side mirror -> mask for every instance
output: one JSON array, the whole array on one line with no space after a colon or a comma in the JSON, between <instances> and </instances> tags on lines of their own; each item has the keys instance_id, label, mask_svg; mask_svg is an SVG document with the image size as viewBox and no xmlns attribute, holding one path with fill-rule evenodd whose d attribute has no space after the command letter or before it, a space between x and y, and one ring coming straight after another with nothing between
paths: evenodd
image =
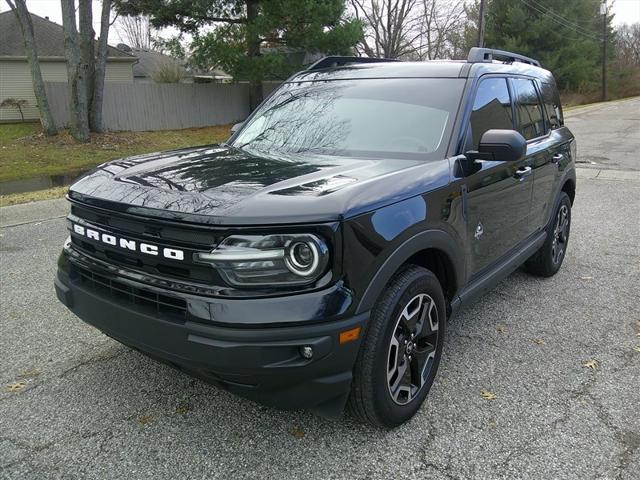
<instances>
[{"instance_id":1,"label":"side mirror","mask_svg":"<svg viewBox=\"0 0 640 480\"><path fill-rule=\"evenodd\" d=\"M480 158L489 158L499 161L516 161L521 159L526 155L527 145L526 139L518 132L514 130L500 129L492 129L485 132L480 139L479 150Z\"/></svg>"},{"instance_id":2,"label":"side mirror","mask_svg":"<svg viewBox=\"0 0 640 480\"><path fill-rule=\"evenodd\" d=\"M245 123L243 122L239 122L235 124L231 127L231 133L232 135L236 133L242 126Z\"/></svg>"}]
</instances>

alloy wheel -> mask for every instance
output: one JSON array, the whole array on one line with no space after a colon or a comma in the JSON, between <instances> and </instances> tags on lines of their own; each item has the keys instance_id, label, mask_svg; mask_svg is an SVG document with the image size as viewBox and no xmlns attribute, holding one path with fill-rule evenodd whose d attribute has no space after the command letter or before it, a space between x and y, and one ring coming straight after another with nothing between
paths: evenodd
<instances>
[{"instance_id":1,"label":"alloy wheel","mask_svg":"<svg viewBox=\"0 0 640 480\"><path fill-rule=\"evenodd\" d=\"M434 301L428 294L418 294L407 303L397 319L390 341L387 366L387 383L389 392L394 402L400 405L408 404L412 399L416 397L425 384L434 362L438 340L438 312Z\"/></svg>"},{"instance_id":2,"label":"alloy wheel","mask_svg":"<svg viewBox=\"0 0 640 480\"><path fill-rule=\"evenodd\" d=\"M569 232L569 214L568 207L563 204L559 209L557 215L553 234L553 238L551 248L551 255L553 263L557 265L561 261L566 250Z\"/></svg>"}]
</instances>

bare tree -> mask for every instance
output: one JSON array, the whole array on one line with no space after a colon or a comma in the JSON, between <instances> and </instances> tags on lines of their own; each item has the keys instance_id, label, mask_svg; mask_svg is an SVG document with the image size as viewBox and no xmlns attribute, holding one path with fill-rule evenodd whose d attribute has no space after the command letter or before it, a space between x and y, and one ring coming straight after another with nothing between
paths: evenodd
<instances>
[{"instance_id":1,"label":"bare tree","mask_svg":"<svg viewBox=\"0 0 640 480\"><path fill-rule=\"evenodd\" d=\"M115 24L115 27L118 34L126 44L133 48L137 49L150 50L152 47L153 27L151 26L149 16L145 15L140 15L136 16L119 16Z\"/></svg>"},{"instance_id":2,"label":"bare tree","mask_svg":"<svg viewBox=\"0 0 640 480\"><path fill-rule=\"evenodd\" d=\"M622 65L627 66L636 67L640 66L640 23L635 23L630 25L626 24L620 25L616 30L616 55L617 59Z\"/></svg>"},{"instance_id":3,"label":"bare tree","mask_svg":"<svg viewBox=\"0 0 640 480\"><path fill-rule=\"evenodd\" d=\"M83 77L84 84L83 87L86 92L88 106L93 95L93 84L95 72L95 53L94 49L95 35L93 27L92 0L79 0L78 10L79 28L80 67L85 73Z\"/></svg>"},{"instance_id":4,"label":"bare tree","mask_svg":"<svg viewBox=\"0 0 640 480\"><path fill-rule=\"evenodd\" d=\"M365 26L365 35L360 45L356 47L359 53L363 53L370 57L399 58L415 52L415 43L419 36L420 0L350 0L352 8L357 19L361 20Z\"/></svg>"},{"instance_id":5,"label":"bare tree","mask_svg":"<svg viewBox=\"0 0 640 480\"><path fill-rule=\"evenodd\" d=\"M425 60L444 58L456 58L462 54L461 50L460 39L466 20L464 0L422 0L422 19L420 27L419 45L416 50L418 59Z\"/></svg>"},{"instance_id":6,"label":"bare tree","mask_svg":"<svg viewBox=\"0 0 640 480\"><path fill-rule=\"evenodd\" d=\"M68 93L69 101L69 125L72 136L78 141L85 142L89 140L88 108L86 73L82 67L80 48L75 12L75 0L61 0L65 54L67 62Z\"/></svg>"},{"instance_id":7,"label":"bare tree","mask_svg":"<svg viewBox=\"0 0 640 480\"><path fill-rule=\"evenodd\" d=\"M24 107L28 106L29 102L25 99L8 98L3 100L0 104L0 108L14 108L18 110L22 120L24 123L24 119L25 121L23 109Z\"/></svg>"},{"instance_id":8,"label":"bare tree","mask_svg":"<svg viewBox=\"0 0 640 480\"><path fill-rule=\"evenodd\" d=\"M460 40L466 17L463 0L350 0L354 15L365 24L365 37L357 48L359 53L374 57L399 58L418 60L441 58L451 58L460 55Z\"/></svg>"},{"instance_id":9,"label":"bare tree","mask_svg":"<svg viewBox=\"0 0 640 480\"><path fill-rule=\"evenodd\" d=\"M103 0L102 5L100 27L100 36L98 40L98 46L95 67L93 91L89 118L91 131L100 132L104 131L102 112L103 99L104 93L104 84L108 51L108 37L110 25L111 0Z\"/></svg>"},{"instance_id":10,"label":"bare tree","mask_svg":"<svg viewBox=\"0 0 640 480\"><path fill-rule=\"evenodd\" d=\"M5 0L16 16L21 30L25 46L25 50L31 73L33 88L39 111L40 120L44 133L49 136L57 135L57 130L49 105L40 68L34 36L33 26L30 14L27 9L25 0Z\"/></svg>"}]
</instances>

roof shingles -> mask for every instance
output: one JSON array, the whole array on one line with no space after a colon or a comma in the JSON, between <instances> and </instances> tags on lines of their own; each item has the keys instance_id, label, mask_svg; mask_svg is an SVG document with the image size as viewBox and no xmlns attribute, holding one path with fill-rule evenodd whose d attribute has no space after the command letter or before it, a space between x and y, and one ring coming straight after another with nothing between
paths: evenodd
<instances>
[{"instance_id":1,"label":"roof shingles","mask_svg":"<svg viewBox=\"0 0 640 480\"><path fill-rule=\"evenodd\" d=\"M64 57L64 34L62 26L44 18L31 14L32 21L37 52L39 57ZM14 13L10 10L5 12L0 13L0 56L7 57L24 57L26 54L20 26ZM127 53L110 46L108 58L118 58L135 60L135 58Z\"/></svg>"}]
</instances>

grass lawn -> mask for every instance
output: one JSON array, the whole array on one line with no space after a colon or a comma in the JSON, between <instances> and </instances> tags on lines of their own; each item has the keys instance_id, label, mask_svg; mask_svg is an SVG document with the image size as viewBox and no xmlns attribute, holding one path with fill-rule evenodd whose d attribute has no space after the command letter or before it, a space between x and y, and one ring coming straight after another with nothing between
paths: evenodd
<instances>
[{"instance_id":1,"label":"grass lawn","mask_svg":"<svg viewBox=\"0 0 640 480\"><path fill-rule=\"evenodd\" d=\"M21 123L19 124L0 124L0 182L5 181L31 178L44 175L58 175L79 173L103 162L127 156L182 147L216 143L226 140L230 135L230 125L169 131L141 132L117 132L101 134L92 134L91 141L85 144L76 143L66 130L54 137L46 137L42 135L39 123Z\"/></svg>"}]
</instances>

